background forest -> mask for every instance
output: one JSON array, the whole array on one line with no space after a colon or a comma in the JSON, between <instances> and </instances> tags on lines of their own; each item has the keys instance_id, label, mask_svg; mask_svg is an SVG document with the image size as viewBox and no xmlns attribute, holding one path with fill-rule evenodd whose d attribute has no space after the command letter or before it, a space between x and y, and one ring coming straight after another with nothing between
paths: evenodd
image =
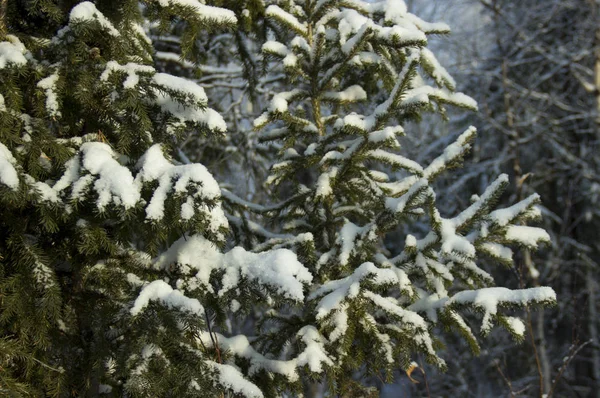
<instances>
[{"instance_id":1,"label":"background forest","mask_svg":"<svg viewBox=\"0 0 600 398\"><path fill-rule=\"evenodd\" d=\"M436 42L435 48L444 54L441 58L458 82L459 89L472 95L478 102L480 111L475 114L453 118L450 123L461 126L473 124L479 127L479 136L463 175L444 183L455 194L447 205L469 201L466 187L483 184L500 170L511 175L510 201L536 191L543 197L544 226L552 236L552 246L536 253L521 252L516 270L504 274L503 284L514 287L525 285L550 285L557 291L558 307L527 313L528 336L524 343L515 345L499 334L483 344L483 354L477 359L464 358L460 349L455 352L462 360L447 374L428 377L432 396L445 395L449 389L455 392L447 396L537 396L541 388L548 396L599 397L600 361L598 350L598 267L600 244L598 239L600 207L598 201L599 178L598 170L600 59L599 3L593 0L557 1L463 0L431 2L415 0L407 4L424 17L449 23L453 28L453 34ZM422 130L414 148L417 159L445 142L446 137L436 138L440 131L437 125Z\"/></svg>"},{"instance_id":2,"label":"background forest","mask_svg":"<svg viewBox=\"0 0 600 398\"><path fill-rule=\"evenodd\" d=\"M600 361L597 312L600 253L600 2L593 0L295 0L142 0L0 0L0 365L0 396L256 397L600 397Z\"/></svg>"}]
</instances>

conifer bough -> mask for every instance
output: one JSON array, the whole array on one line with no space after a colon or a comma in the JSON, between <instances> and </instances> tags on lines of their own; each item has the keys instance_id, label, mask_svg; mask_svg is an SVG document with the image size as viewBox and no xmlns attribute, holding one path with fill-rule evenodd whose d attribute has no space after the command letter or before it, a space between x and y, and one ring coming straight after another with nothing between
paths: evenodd
<instances>
[{"instance_id":1,"label":"conifer bough","mask_svg":"<svg viewBox=\"0 0 600 398\"><path fill-rule=\"evenodd\" d=\"M455 90L455 82L426 47L428 35L450 32L446 25L426 22L409 13L401 0L383 2L343 1L232 2L231 10L187 0L70 2L70 7L50 1L6 1L0 47L0 322L0 388L8 395L184 397L222 396L269 397L301 394L308 382L323 382L330 394L363 394L371 376L384 374L389 382L395 370L409 370L417 354L443 369L446 365L439 353L439 328L459 331L477 352L478 346L469 311L480 314L482 335L501 324L519 340L526 329L520 319L505 314L505 309L555 302L554 292L548 287L518 290L496 287L486 265L492 261L513 265L512 244L533 249L550 238L543 230L522 224L540 217L537 194L503 210L494 206L509 180L502 174L462 212L446 219L436 207L435 177L461 162L476 134L471 127L426 166L401 155L399 140L425 112L445 114L445 105L476 110L475 101ZM236 28L237 20L264 15L269 40L262 43L262 56L267 68L260 84L271 97L262 115L252 122L264 142L274 142L280 156L266 182L276 194L271 205L251 203L222 188L204 165L178 162L174 156L184 134L193 133L219 137L232 127L213 108L201 85L156 69L158 55L147 30L181 24L181 57L197 60L199 48L194 44L199 34ZM394 255L382 244L387 234L419 225L419 230L394 243ZM232 321L249 325L234 333ZM229 232L247 245L238 247Z\"/></svg>"}]
</instances>

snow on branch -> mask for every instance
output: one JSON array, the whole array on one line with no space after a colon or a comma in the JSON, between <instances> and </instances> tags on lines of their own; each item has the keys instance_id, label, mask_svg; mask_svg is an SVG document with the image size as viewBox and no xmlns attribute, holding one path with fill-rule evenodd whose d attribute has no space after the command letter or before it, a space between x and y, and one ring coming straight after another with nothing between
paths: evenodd
<instances>
[{"instance_id":1,"label":"snow on branch","mask_svg":"<svg viewBox=\"0 0 600 398\"><path fill-rule=\"evenodd\" d=\"M4 144L0 143L0 183L1 183L7 186L11 189L17 191L19 184L19 180L16 168L15 167L17 164L16 160L8 148Z\"/></svg>"},{"instance_id":2,"label":"snow on branch","mask_svg":"<svg viewBox=\"0 0 600 398\"><path fill-rule=\"evenodd\" d=\"M306 37L307 35L307 28L305 23L299 22L297 18L291 14L285 11L276 5L271 5L265 10L265 15L275 20L281 24L288 27L292 29L296 32Z\"/></svg>"},{"instance_id":3,"label":"snow on branch","mask_svg":"<svg viewBox=\"0 0 600 398\"><path fill-rule=\"evenodd\" d=\"M168 284L161 280L156 280L143 287L135 301L133 306L130 310L130 313L135 316L144 310L148 305L150 301L158 301L167 307L174 308L200 316L204 316L204 308L197 299L189 298L184 295L181 291L174 289Z\"/></svg>"},{"instance_id":4,"label":"snow on branch","mask_svg":"<svg viewBox=\"0 0 600 398\"><path fill-rule=\"evenodd\" d=\"M192 10L194 12L193 17L194 17L201 21L208 22L214 22L222 24L236 24L237 19L233 11L223 8L205 5L197 0L147 0L150 2L156 2L162 7L179 7Z\"/></svg>"},{"instance_id":5,"label":"snow on branch","mask_svg":"<svg viewBox=\"0 0 600 398\"><path fill-rule=\"evenodd\" d=\"M69 17L69 25L85 22L96 22L112 36L119 37L120 33L110 21L98 10L94 4L88 1L84 1L76 5L71 11Z\"/></svg>"},{"instance_id":6,"label":"snow on branch","mask_svg":"<svg viewBox=\"0 0 600 398\"><path fill-rule=\"evenodd\" d=\"M248 252L240 247L236 247L230 251L223 254L209 241L197 234L186 238L180 238L170 248L155 259L153 265L154 269L165 269L176 263L183 273L194 273L193 277L185 279L185 287L189 289L201 288L221 296L241 288L243 280L256 285L259 289L268 288L284 298L301 302L304 298L304 284L309 284L313 278L309 271L298 260L296 254L286 249L280 249L259 253ZM210 278L217 274L220 275L216 293Z\"/></svg>"},{"instance_id":7,"label":"snow on branch","mask_svg":"<svg viewBox=\"0 0 600 398\"><path fill-rule=\"evenodd\" d=\"M28 52L25 47L18 38L12 35L7 35L6 38L9 41L4 41L0 42L0 69L4 69L8 66L22 66L27 64L27 59L24 55Z\"/></svg>"},{"instance_id":8,"label":"snow on branch","mask_svg":"<svg viewBox=\"0 0 600 398\"><path fill-rule=\"evenodd\" d=\"M99 211L104 211L110 203L130 210L138 203L141 197L139 189L135 186L133 176L128 168L120 164L117 160L117 154L113 152L109 145L99 142L87 142L82 145L78 154L67 162L65 172L61 178L52 188L59 193L69 187L71 188L70 201L80 201L84 200L92 185L97 196L96 205Z\"/></svg>"},{"instance_id":9,"label":"snow on branch","mask_svg":"<svg viewBox=\"0 0 600 398\"><path fill-rule=\"evenodd\" d=\"M484 316L482 322L482 333L487 334L492 326L492 316L496 315L499 307L506 306L517 306L521 307L532 304L553 304L556 300L556 295L553 289L549 287L541 287L516 290L512 290L501 287L492 287L473 290L462 291L452 296L445 304L446 306L459 305L472 305L484 312Z\"/></svg>"},{"instance_id":10,"label":"snow on branch","mask_svg":"<svg viewBox=\"0 0 600 398\"><path fill-rule=\"evenodd\" d=\"M239 335L228 338L218 333L212 333L212 337L208 332L203 332L199 338L203 345L212 348L216 339L220 348L228 351L237 357L244 358L250 363L249 373L250 377L262 371L279 374L285 377L291 382L296 382L299 378L298 368L307 366L310 371L314 373L322 373L324 370L324 366L333 366L334 364L325 348L326 339L320 334L316 327L311 325L307 325L298 330L294 338L305 347L297 355L290 359L284 360L272 359L263 355L255 349L245 335Z\"/></svg>"}]
</instances>

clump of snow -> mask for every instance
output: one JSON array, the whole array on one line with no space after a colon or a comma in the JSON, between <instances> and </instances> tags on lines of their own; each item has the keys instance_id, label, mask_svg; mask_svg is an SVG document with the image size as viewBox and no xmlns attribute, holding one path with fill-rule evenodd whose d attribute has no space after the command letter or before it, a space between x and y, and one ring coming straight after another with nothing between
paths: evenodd
<instances>
[{"instance_id":1,"label":"clump of snow","mask_svg":"<svg viewBox=\"0 0 600 398\"><path fill-rule=\"evenodd\" d=\"M203 88L198 85L194 82L187 79L164 73L156 73L153 77L153 81L164 88L182 93L190 98L197 103L206 104L208 100Z\"/></svg>"},{"instance_id":2,"label":"clump of snow","mask_svg":"<svg viewBox=\"0 0 600 398\"><path fill-rule=\"evenodd\" d=\"M402 195L398 198L386 198L386 208L390 211L394 213L400 214L405 211L409 201L410 200L415 197L415 194L425 188L430 189L428 186L428 181L423 178L414 182L410 188L406 193Z\"/></svg>"},{"instance_id":3,"label":"clump of snow","mask_svg":"<svg viewBox=\"0 0 600 398\"><path fill-rule=\"evenodd\" d=\"M313 325L306 325L299 330L295 337L301 341L305 347L296 357L288 360L279 360L266 357L254 349L245 335L241 335L230 337L225 337L218 333L213 333L203 332L199 338L205 346L212 347L216 338L220 349L228 351L237 356L248 360L250 364L250 375L254 374L261 370L265 370L269 372L279 374L285 376L289 381L294 382L298 380L299 376L297 369L298 367L307 366L311 372L320 373L324 372L323 365L333 366L333 362L325 349L326 340Z\"/></svg>"},{"instance_id":4,"label":"clump of snow","mask_svg":"<svg viewBox=\"0 0 600 398\"><path fill-rule=\"evenodd\" d=\"M202 316L204 315L204 308L197 299L189 298L184 295L181 291L173 289L169 284L161 280L156 280L143 287L135 301L133 306L130 310L130 313L134 316L138 315L143 309L147 307L150 301L160 301L162 304L171 308L175 308Z\"/></svg>"},{"instance_id":5,"label":"clump of snow","mask_svg":"<svg viewBox=\"0 0 600 398\"><path fill-rule=\"evenodd\" d=\"M475 246L465 238L456 232L456 224L451 220L440 218L441 224L441 233L442 253L449 253L456 252L467 257L472 258L475 256Z\"/></svg>"},{"instance_id":6,"label":"clump of snow","mask_svg":"<svg viewBox=\"0 0 600 398\"><path fill-rule=\"evenodd\" d=\"M315 186L315 194L317 198L324 198L332 195L333 191L331 185L332 179L336 179L335 178L338 172L338 167L333 167L328 171L323 173L319 176Z\"/></svg>"},{"instance_id":7,"label":"clump of snow","mask_svg":"<svg viewBox=\"0 0 600 398\"><path fill-rule=\"evenodd\" d=\"M153 67L130 62L124 65L120 65L117 61L111 60L105 65L105 69L100 78L101 81L107 81L110 75L115 72L123 72L128 76L123 83L123 87L126 89L135 89L139 81L139 73L152 73L156 71Z\"/></svg>"},{"instance_id":8,"label":"clump of snow","mask_svg":"<svg viewBox=\"0 0 600 398\"><path fill-rule=\"evenodd\" d=\"M17 190L19 185L19 180L17 172L15 168L16 160L13 156L9 149L4 145L0 142L0 182L13 190Z\"/></svg>"},{"instance_id":9,"label":"clump of snow","mask_svg":"<svg viewBox=\"0 0 600 398\"><path fill-rule=\"evenodd\" d=\"M540 242L550 242L551 240L550 236L544 229L535 227L525 226L520 226L512 225L507 228L505 236L507 240L521 244L530 247L536 248Z\"/></svg>"},{"instance_id":10,"label":"clump of snow","mask_svg":"<svg viewBox=\"0 0 600 398\"><path fill-rule=\"evenodd\" d=\"M517 217L528 211L533 205L539 201L539 194L533 194L528 197L513 205L507 208L495 210L489 214L489 217L492 222L500 226L506 226L511 222Z\"/></svg>"},{"instance_id":11,"label":"clump of snow","mask_svg":"<svg viewBox=\"0 0 600 398\"><path fill-rule=\"evenodd\" d=\"M476 134L476 127L471 126L466 130L457 138L455 142L445 148L443 153L431 162L429 166L425 169L424 174L425 178L430 178L446 168L448 164L465 155L470 148L469 140Z\"/></svg>"},{"instance_id":12,"label":"clump of snow","mask_svg":"<svg viewBox=\"0 0 600 398\"><path fill-rule=\"evenodd\" d=\"M117 156L107 144L96 142L87 142L82 145L78 154L66 163L66 169L62 177L53 187L56 192L60 192L71 186L71 200L81 200L92 184L98 197L96 203L98 208L101 212L111 203L129 209L133 207L139 202L141 195L134 183L133 177L128 168L123 166L116 160Z\"/></svg>"},{"instance_id":13,"label":"clump of snow","mask_svg":"<svg viewBox=\"0 0 600 398\"><path fill-rule=\"evenodd\" d=\"M269 107L269 111L283 113L288 111L288 102L292 100L295 97L304 93L304 91L299 89L295 89L288 92L282 92L275 95L272 97Z\"/></svg>"},{"instance_id":14,"label":"clump of snow","mask_svg":"<svg viewBox=\"0 0 600 398\"><path fill-rule=\"evenodd\" d=\"M322 99L338 102L353 102L362 101L367 99L367 95L365 91L360 85L354 85L349 87L342 91L336 92L324 92Z\"/></svg>"},{"instance_id":15,"label":"clump of snow","mask_svg":"<svg viewBox=\"0 0 600 398\"><path fill-rule=\"evenodd\" d=\"M223 271L220 283L220 288L217 294L221 296L230 291L234 291L239 288L240 282L244 279L251 283L255 283L264 287L269 287L285 298L300 301L304 299L303 284L312 282L312 275L297 259L296 254L286 249L280 249L259 253L248 252L240 247L236 247L223 255L210 241L197 234L189 237L179 239L164 253L155 259L154 268L164 268L174 263L178 264L184 272L196 271L195 277L188 283L188 287L202 286L212 292L210 279L216 271Z\"/></svg>"},{"instance_id":16,"label":"clump of snow","mask_svg":"<svg viewBox=\"0 0 600 398\"><path fill-rule=\"evenodd\" d=\"M0 42L0 69L4 69L9 65L22 66L26 64L27 60L24 55L26 52L26 47L22 44L18 38L12 35L7 35L6 37L8 41L4 41Z\"/></svg>"},{"instance_id":17,"label":"clump of snow","mask_svg":"<svg viewBox=\"0 0 600 398\"><path fill-rule=\"evenodd\" d=\"M454 89L456 85L455 81L452 77L447 71L439 62L435 56L430 50L426 48L421 48L421 55L422 61L431 67L432 71L432 76L440 86L443 85L448 85L450 89Z\"/></svg>"},{"instance_id":18,"label":"clump of snow","mask_svg":"<svg viewBox=\"0 0 600 398\"><path fill-rule=\"evenodd\" d=\"M553 302L556 301L556 293L549 287L540 287L525 289L512 290L501 287L494 287L475 290L469 290L460 292L451 297L447 304L448 305L453 303L474 305L484 311L484 316L482 322L482 330L485 334L492 328L492 316L497 314L498 306L502 304L511 304L523 306L533 303ZM520 326L513 322L513 323L518 331Z\"/></svg>"},{"instance_id":19,"label":"clump of snow","mask_svg":"<svg viewBox=\"0 0 600 398\"><path fill-rule=\"evenodd\" d=\"M324 347L325 340L315 327L311 325L307 325L298 331L297 335L306 346L304 350L297 358L297 366L302 366L307 365L311 372L319 373L323 373L323 364L333 366L333 363Z\"/></svg>"},{"instance_id":20,"label":"clump of snow","mask_svg":"<svg viewBox=\"0 0 600 398\"><path fill-rule=\"evenodd\" d=\"M94 176L98 176L93 186L98 195L97 206L102 211L111 201L118 205L122 205L127 209L134 207L140 199L140 194L134 185L134 179L129 169L123 166L115 159L116 155L107 144L96 142L89 142L83 144L80 149L81 153L81 162L84 169L90 172Z\"/></svg>"},{"instance_id":21,"label":"clump of snow","mask_svg":"<svg viewBox=\"0 0 600 398\"><path fill-rule=\"evenodd\" d=\"M233 24L237 22L237 19L233 11L222 8L210 6L203 4L197 0L156 0L163 7L174 6L187 7L192 8L195 12L195 17L206 21L213 21L219 23L224 23Z\"/></svg>"},{"instance_id":22,"label":"clump of snow","mask_svg":"<svg viewBox=\"0 0 600 398\"><path fill-rule=\"evenodd\" d=\"M56 90L56 84L59 78L58 70L54 72L54 73L38 82L37 86L45 91L46 99L46 107L48 114L52 117L60 117L61 115L59 108L58 98Z\"/></svg>"},{"instance_id":23,"label":"clump of snow","mask_svg":"<svg viewBox=\"0 0 600 398\"><path fill-rule=\"evenodd\" d=\"M276 5L270 5L265 12L266 16L273 18L287 25L293 29L297 32L303 34L305 37L307 33L307 28L305 23L300 23L296 17L285 11Z\"/></svg>"},{"instance_id":24,"label":"clump of snow","mask_svg":"<svg viewBox=\"0 0 600 398\"><path fill-rule=\"evenodd\" d=\"M210 108L200 109L195 106L185 106L172 98L172 97L161 92L157 92L155 102L161 107L163 111L170 114L179 120L180 123L190 122L205 125L208 129L216 131L223 132L227 130L227 126L222 116L214 110Z\"/></svg>"},{"instance_id":25,"label":"clump of snow","mask_svg":"<svg viewBox=\"0 0 600 398\"><path fill-rule=\"evenodd\" d=\"M217 363L212 361L207 361L205 362L218 371L218 383L222 386L233 391L235 393L248 398L263 398L264 396L261 390L254 384L246 379L238 369L230 365Z\"/></svg>"},{"instance_id":26,"label":"clump of snow","mask_svg":"<svg viewBox=\"0 0 600 398\"><path fill-rule=\"evenodd\" d=\"M322 285L308 297L310 301L318 298L324 296L317 305L316 309L317 313L316 316L317 320L321 320L330 314L333 310L341 310L343 305L344 300L355 298L358 294L360 289L360 282L367 278L373 283L377 285L389 285L398 284L399 280L397 274L391 269L385 269L377 268L372 262L366 262L359 267L349 276L342 279L327 282Z\"/></svg>"},{"instance_id":27,"label":"clump of snow","mask_svg":"<svg viewBox=\"0 0 600 398\"><path fill-rule=\"evenodd\" d=\"M287 56L290 52L290 50L283 44L279 42L270 40L270 41L265 42L262 47L263 52L274 54L275 54L283 58L283 57Z\"/></svg>"},{"instance_id":28,"label":"clump of snow","mask_svg":"<svg viewBox=\"0 0 600 398\"><path fill-rule=\"evenodd\" d=\"M217 233L221 226L227 226L227 220L217 212L201 205L194 205L196 199L214 201L220 198L220 189L213 177L203 165L197 164L173 165L164 157L161 144L154 144L139 160L137 166L140 170L135 179L137 187L146 182L158 181L159 186L155 189L146 209L146 219L157 221L164 218L165 203L171 192L180 195L188 194L188 198L181 207L183 219L191 219L196 212L200 211L208 215L212 214L211 220L215 222L213 231Z\"/></svg>"},{"instance_id":29,"label":"clump of snow","mask_svg":"<svg viewBox=\"0 0 600 398\"><path fill-rule=\"evenodd\" d=\"M522 320L516 317L506 317L506 320L509 326L512 330L515 333L520 336L523 336L525 331L525 326Z\"/></svg>"},{"instance_id":30,"label":"clump of snow","mask_svg":"<svg viewBox=\"0 0 600 398\"><path fill-rule=\"evenodd\" d=\"M88 1L85 1L78 4L71 10L69 18L69 24L81 22L97 21L104 29L108 31L110 35L116 37L120 36L119 32L114 26L101 12L97 10L96 6L92 3Z\"/></svg>"},{"instance_id":31,"label":"clump of snow","mask_svg":"<svg viewBox=\"0 0 600 398\"><path fill-rule=\"evenodd\" d=\"M37 181L32 177L26 174L24 177L27 183L32 187L31 192L38 194L43 202L60 203L61 200L59 196L57 191L56 191L46 183L41 181Z\"/></svg>"}]
</instances>

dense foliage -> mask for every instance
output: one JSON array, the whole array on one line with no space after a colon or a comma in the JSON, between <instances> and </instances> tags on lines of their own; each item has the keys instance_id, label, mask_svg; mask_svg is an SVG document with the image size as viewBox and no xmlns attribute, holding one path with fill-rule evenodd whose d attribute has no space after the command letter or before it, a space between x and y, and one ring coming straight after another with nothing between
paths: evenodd
<instances>
[{"instance_id":1,"label":"dense foliage","mask_svg":"<svg viewBox=\"0 0 600 398\"><path fill-rule=\"evenodd\" d=\"M11 0L2 2L0 56L0 339L0 387L11 396L218 396L226 394L253 397L307 394L316 383L324 384L329 394L364 396L370 391L372 375L391 381L394 370L410 371L419 353L438 368L445 368L439 335L455 330L478 352L475 324L483 336L499 324L520 341L526 328L520 319L505 314L512 308L555 302L554 292L548 287L514 290L494 286L493 264L513 265L511 245L534 249L550 238L543 229L523 225L540 217L536 193L504 209L496 206L509 178L501 174L458 213L450 216L436 204L445 192L433 192L432 183L440 175L460 164L476 134L472 126L424 166L400 154L400 140L425 113L446 114L446 106L476 110L475 100L455 91L455 82L426 47L429 35L449 33L447 25L428 23L408 12L404 2L323 1L241 2L207 5L191 0L66 2ZM206 167L189 159L205 161L208 166L231 161L218 175L244 170L244 164L258 163L247 192L221 188ZM410 228L417 219L420 226L391 249L383 244L387 235ZM262 164L276 158L263 182ZM226 156L252 150L251 156ZM205 82L209 96L197 82Z\"/></svg>"}]
</instances>

